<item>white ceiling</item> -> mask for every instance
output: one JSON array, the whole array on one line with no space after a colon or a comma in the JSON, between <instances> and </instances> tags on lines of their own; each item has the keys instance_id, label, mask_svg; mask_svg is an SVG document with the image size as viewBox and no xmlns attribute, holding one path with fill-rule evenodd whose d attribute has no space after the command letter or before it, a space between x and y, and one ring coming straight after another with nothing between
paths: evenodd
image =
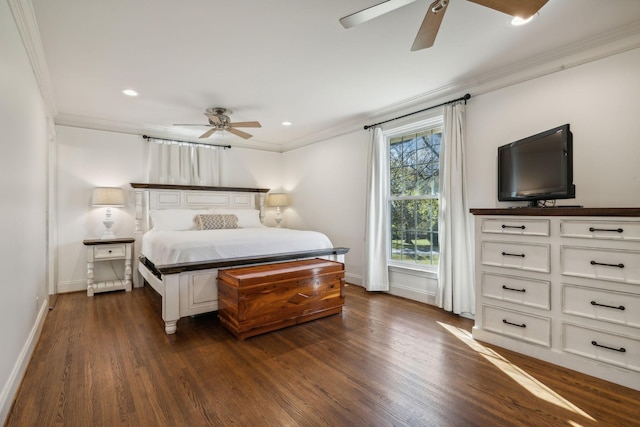
<instances>
[{"instance_id":1,"label":"white ceiling","mask_svg":"<svg viewBox=\"0 0 640 427\"><path fill-rule=\"evenodd\" d=\"M205 107L222 106L233 110L231 121L261 121L262 129L244 129L255 136L248 141L220 131L205 141L277 151L284 151L363 126L413 107L424 108L429 102L448 97L458 97L470 90L472 95L509 75L523 80L537 69L541 73L640 45L640 0L551 0L541 10L537 20L524 27L511 27L509 16L464 0L451 0L433 48L413 52L409 51L430 2L420 0L346 31L338 22L339 18L375 4L381 0L109 0L32 0L44 52L58 124L194 140L208 128L177 128L174 123L206 123ZM141 94L134 98L123 96L122 89L133 88ZM575 56L589 49L591 57ZM281 126L284 120L294 122L292 127ZM572 64L561 62L573 56Z\"/></svg>"}]
</instances>

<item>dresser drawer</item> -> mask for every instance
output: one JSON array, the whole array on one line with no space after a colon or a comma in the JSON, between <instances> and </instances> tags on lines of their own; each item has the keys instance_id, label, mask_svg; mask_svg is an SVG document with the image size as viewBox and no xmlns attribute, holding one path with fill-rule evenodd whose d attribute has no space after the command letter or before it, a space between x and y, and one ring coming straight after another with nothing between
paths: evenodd
<instances>
[{"instance_id":1,"label":"dresser drawer","mask_svg":"<svg viewBox=\"0 0 640 427\"><path fill-rule=\"evenodd\" d=\"M125 257L126 251L125 244L112 244L108 245L97 245L93 247L93 254L95 260L104 259L117 259Z\"/></svg>"},{"instance_id":2,"label":"dresser drawer","mask_svg":"<svg viewBox=\"0 0 640 427\"><path fill-rule=\"evenodd\" d=\"M513 276L486 273L482 273L481 285L482 287L482 295L486 297L506 301L528 306L550 310L550 282L548 281L526 279Z\"/></svg>"},{"instance_id":3,"label":"dresser drawer","mask_svg":"<svg viewBox=\"0 0 640 427\"><path fill-rule=\"evenodd\" d=\"M569 276L581 277L640 285L640 251L577 247L563 245L560 249L561 267L561 274Z\"/></svg>"},{"instance_id":4,"label":"dresser drawer","mask_svg":"<svg viewBox=\"0 0 640 427\"><path fill-rule=\"evenodd\" d=\"M564 284L562 288L562 308L564 313L584 317L640 328L640 295L569 285Z\"/></svg>"},{"instance_id":5,"label":"dresser drawer","mask_svg":"<svg viewBox=\"0 0 640 427\"><path fill-rule=\"evenodd\" d=\"M640 371L640 340L630 337L619 335L566 323L563 323L563 350L568 352L613 365L623 367L631 370Z\"/></svg>"},{"instance_id":6,"label":"dresser drawer","mask_svg":"<svg viewBox=\"0 0 640 427\"><path fill-rule=\"evenodd\" d=\"M550 228L548 220L519 219L515 218L501 218L499 219L483 219L481 225L481 229L483 233L510 234L538 236L549 236L549 232Z\"/></svg>"},{"instance_id":7,"label":"dresser drawer","mask_svg":"<svg viewBox=\"0 0 640 427\"><path fill-rule=\"evenodd\" d=\"M482 314L483 318L483 329L491 331L532 343L549 347L551 343L550 319L533 315L492 306L484 305Z\"/></svg>"},{"instance_id":8,"label":"dresser drawer","mask_svg":"<svg viewBox=\"0 0 640 427\"><path fill-rule=\"evenodd\" d=\"M594 239L634 241L640 241L640 222L635 222L621 221L617 222L613 221L593 221L571 220L562 220L560 223L560 235L563 237L570 237Z\"/></svg>"},{"instance_id":9,"label":"dresser drawer","mask_svg":"<svg viewBox=\"0 0 640 427\"><path fill-rule=\"evenodd\" d=\"M550 270L550 249L548 244L511 243L507 242L489 241L483 241L481 245L481 260L482 264L487 265L531 271L548 273Z\"/></svg>"}]
</instances>

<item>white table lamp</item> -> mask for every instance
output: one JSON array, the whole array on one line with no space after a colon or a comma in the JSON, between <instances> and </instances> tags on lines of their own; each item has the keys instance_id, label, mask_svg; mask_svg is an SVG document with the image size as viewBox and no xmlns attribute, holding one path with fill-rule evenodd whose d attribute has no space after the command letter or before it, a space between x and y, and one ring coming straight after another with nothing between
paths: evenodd
<instances>
[{"instance_id":1,"label":"white table lamp","mask_svg":"<svg viewBox=\"0 0 640 427\"><path fill-rule=\"evenodd\" d=\"M288 195L284 193L270 193L269 195L268 202L269 206L276 206L276 215L275 219L277 227L281 227L282 216L280 208L283 207L288 206L289 202Z\"/></svg>"},{"instance_id":2,"label":"white table lamp","mask_svg":"<svg viewBox=\"0 0 640 427\"><path fill-rule=\"evenodd\" d=\"M111 207L124 207L124 192L122 188L116 187L97 187L93 189L92 202L92 207L106 207L106 215L103 223L105 227L105 231L101 237L101 239L113 239L116 237L111 228L115 222L112 218L111 213Z\"/></svg>"}]
</instances>

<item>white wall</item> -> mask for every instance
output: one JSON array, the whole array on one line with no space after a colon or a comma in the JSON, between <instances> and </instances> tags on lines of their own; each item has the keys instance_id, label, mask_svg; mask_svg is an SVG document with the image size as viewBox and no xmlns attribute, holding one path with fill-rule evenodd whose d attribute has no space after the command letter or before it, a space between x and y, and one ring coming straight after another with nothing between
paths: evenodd
<instances>
[{"instance_id":1,"label":"white wall","mask_svg":"<svg viewBox=\"0 0 640 427\"><path fill-rule=\"evenodd\" d=\"M0 180L3 184L0 214L0 319L0 340L2 347L0 354L0 425L4 422L39 334L39 330L48 309L47 294L47 113L36 80L7 3L3 1L0 5L0 65L0 128L2 132L2 155L0 159Z\"/></svg>"},{"instance_id":2,"label":"white wall","mask_svg":"<svg viewBox=\"0 0 640 427\"><path fill-rule=\"evenodd\" d=\"M577 204L589 207L640 207L640 169L637 164L640 159L640 108L638 102L640 95L640 48L542 77L537 79L472 98L467 107L467 158L470 159L468 172L470 188L469 199L471 207L493 207L514 205L497 201L497 147L566 123L570 123L573 136L575 199L559 200L557 204Z\"/></svg>"},{"instance_id":3,"label":"white wall","mask_svg":"<svg viewBox=\"0 0 640 427\"><path fill-rule=\"evenodd\" d=\"M92 189L97 186L110 186L128 189L131 182L144 182L144 166L143 155L146 142L139 136L61 126L56 126L58 152L57 187L58 253L58 293L86 289L86 256L82 240L100 238L103 228L104 208L95 209L91 207ZM112 208L112 213L115 223L113 230L117 237L133 236L134 227L133 214L133 200L131 196L124 208Z\"/></svg>"},{"instance_id":4,"label":"white wall","mask_svg":"<svg viewBox=\"0 0 640 427\"><path fill-rule=\"evenodd\" d=\"M240 148L233 148L225 152L225 162L223 166L222 186L232 186L256 188L267 188L273 191L278 190L282 184L283 172L282 155L274 152Z\"/></svg>"},{"instance_id":5,"label":"white wall","mask_svg":"<svg viewBox=\"0 0 640 427\"><path fill-rule=\"evenodd\" d=\"M57 126L57 163L58 275L57 292L62 293L86 289L86 255L82 240L100 238L103 228L104 210L91 208L92 189L96 186L117 186L129 191L126 207L111 209L116 223L112 228L117 237L132 237L135 226L133 213L135 201L134 195L129 186L131 182L147 182L146 167L147 142L140 135L134 135L62 126ZM236 148L224 152L222 185L227 186L262 188L279 187L282 181L282 159L280 153ZM96 265L96 274L105 279L111 278L107 274L113 275L109 265Z\"/></svg>"},{"instance_id":6,"label":"white wall","mask_svg":"<svg viewBox=\"0 0 640 427\"><path fill-rule=\"evenodd\" d=\"M290 206L283 211L283 225L290 228L315 230L325 233L331 240L334 246L351 248L345 260L348 282L361 284L363 271L365 202L368 147L370 139L369 132L359 131L284 153L284 173L283 190L290 194Z\"/></svg>"}]
</instances>

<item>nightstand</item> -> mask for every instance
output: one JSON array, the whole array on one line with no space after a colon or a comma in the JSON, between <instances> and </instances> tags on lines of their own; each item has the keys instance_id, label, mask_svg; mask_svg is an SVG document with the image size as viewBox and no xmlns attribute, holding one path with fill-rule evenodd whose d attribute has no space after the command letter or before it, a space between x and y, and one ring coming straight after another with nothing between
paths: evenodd
<instances>
[{"instance_id":1,"label":"nightstand","mask_svg":"<svg viewBox=\"0 0 640 427\"><path fill-rule=\"evenodd\" d=\"M132 288L132 245L135 239L131 238L118 238L116 239L106 239L84 240L83 243L86 247L87 251L87 295L92 296L96 293L123 289L130 292ZM106 281L94 281L94 262L106 262L121 261L124 265L124 278Z\"/></svg>"}]
</instances>

